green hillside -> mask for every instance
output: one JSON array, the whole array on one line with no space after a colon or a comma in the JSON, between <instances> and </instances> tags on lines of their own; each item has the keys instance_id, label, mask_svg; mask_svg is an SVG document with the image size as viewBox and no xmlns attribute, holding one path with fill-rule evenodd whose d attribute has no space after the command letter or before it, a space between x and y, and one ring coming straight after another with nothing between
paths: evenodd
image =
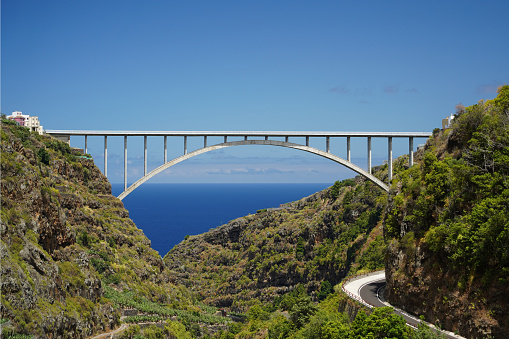
<instances>
[{"instance_id":1,"label":"green hillside","mask_svg":"<svg viewBox=\"0 0 509 339\"><path fill-rule=\"evenodd\" d=\"M444 131L436 130L428 142L421 163L397 175L392 186L384 224L388 244L387 269L388 284L385 295L390 302L440 324L446 328L458 331L469 338L502 337L509 332L509 100L509 86L502 86L496 99L481 102L470 107L459 107L450 129Z\"/></svg>"},{"instance_id":2,"label":"green hillside","mask_svg":"<svg viewBox=\"0 0 509 339\"><path fill-rule=\"evenodd\" d=\"M321 292L321 286L334 286L349 274L362 270L384 269L381 216L384 205L384 192L366 179L357 178L338 182L330 188L298 201L286 204L275 210L264 210L252 215L239 218L201 235L192 236L174 247L164 258L165 263L177 280L198 293L207 302L219 307L227 307L238 312L246 311L248 307L256 303L271 302L301 285L311 297L323 298L325 292Z\"/></svg>"},{"instance_id":3,"label":"green hillside","mask_svg":"<svg viewBox=\"0 0 509 339\"><path fill-rule=\"evenodd\" d=\"M92 161L82 156L82 152L52 138L35 134L6 120L2 121L1 146L1 217L0 226L1 292L0 323L4 338L86 338L120 328L117 338L440 338L425 326L416 331L410 329L388 307L370 311L347 297L339 287L345 277L386 267L386 299L395 305L469 338L503 338L509 331L509 154L509 86L503 86L495 99L480 102L470 107L459 107L450 129L436 129L424 148L415 153L416 166L409 168L407 155L394 160L394 177L389 194L362 177L336 182L332 187L297 201L236 219L200 235L188 237L162 258L151 247L150 242L131 220L121 201L111 195L111 186ZM373 168L374 175L387 183L387 166ZM219 307L232 317L220 317Z\"/></svg>"},{"instance_id":4,"label":"green hillside","mask_svg":"<svg viewBox=\"0 0 509 339\"><path fill-rule=\"evenodd\" d=\"M151 248L150 242L131 220L121 201L111 195L111 185L91 160L81 157L82 153L57 140L34 133L7 120L3 120L1 135L1 240L0 244L1 270L1 324L4 338L14 334L35 336L42 338L83 338L119 327L123 309L131 309L129 314L141 314L151 316L150 320L165 320L171 318L186 323L188 329L196 327L198 323L221 324L226 320L211 315L217 310L197 303L192 293L182 286L175 285L157 252ZM187 330L175 326L176 322L169 322L167 332L183 333ZM138 320L126 318L124 322Z\"/></svg>"}]
</instances>

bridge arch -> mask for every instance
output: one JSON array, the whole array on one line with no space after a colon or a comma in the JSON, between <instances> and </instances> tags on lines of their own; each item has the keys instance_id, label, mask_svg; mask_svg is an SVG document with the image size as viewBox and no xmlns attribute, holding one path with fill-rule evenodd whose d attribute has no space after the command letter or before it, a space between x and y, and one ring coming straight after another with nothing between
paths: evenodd
<instances>
[{"instance_id":1,"label":"bridge arch","mask_svg":"<svg viewBox=\"0 0 509 339\"><path fill-rule=\"evenodd\" d=\"M142 184L153 177L166 169L171 167L183 161L204 153L223 148L244 145L264 145L277 146L291 148L300 150L315 154L336 162L362 175L386 191L389 191L389 187L376 177L352 163L342 158L321 150L308 146L293 143L274 140L241 140L222 143L202 148L186 154L169 161L153 170L135 182L119 195L118 198L122 200Z\"/></svg>"}]
</instances>

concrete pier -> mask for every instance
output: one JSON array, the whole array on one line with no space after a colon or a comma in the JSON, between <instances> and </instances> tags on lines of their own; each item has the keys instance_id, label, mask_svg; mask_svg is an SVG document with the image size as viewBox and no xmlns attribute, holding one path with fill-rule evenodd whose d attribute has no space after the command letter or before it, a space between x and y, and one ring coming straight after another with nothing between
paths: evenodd
<instances>
[{"instance_id":1,"label":"concrete pier","mask_svg":"<svg viewBox=\"0 0 509 339\"><path fill-rule=\"evenodd\" d=\"M351 151L350 153L351 147L351 138L349 135L347 138L347 161L350 162L351 162Z\"/></svg>"},{"instance_id":2,"label":"concrete pier","mask_svg":"<svg viewBox=\"0 0 509 339\"><path fill-rule=\"evenodd\" d=\"M107 178L107 135L105 135L104 138L104 174Z\"/></svg>"},{"instance_id":3,"label":"concrete pier","mask_svg":"<svg viewBox=\"0 0 509 339\"><path fill-rule=\"evenodd\" d=\"M147 136L144 136L144 175L148 174L147 173Z\"/></svg>"},{"instance_id":4,"label":"concrete pier","mask_svg":"<svg viewBox=\"0 0 509 339\"><path fill-rule=\"evenodd\" d=\"M413 165L413 137L409 137L409 167L412 167Z\"/></svg>"},{"instance_id":5,"label":"concrete pier","mask_svg":"<svg viewBox=\"0 0 509 339\"><path fill-rule=\"evenodd\" d=\"M164 163L168 162L167 161L167 136L164 136Z\"/></svg>"},{"instance_id":6,"label":"concrete pier","mask_svg":"<svg viewBox=\"0 0 509 339\"><path fill-rule=\"evenodd\" d=\"M392 137L388 137L388 174L389 186L392 179L393 172L392 163Z\"/></svg>"},{"instance_id":7,"label":"concrete pier","mask_svg":"<svg viewBox=\"0 0 509 339\"><path fill-rule=\"evenodd\" d=\"M124 192L127 188L127 136L124 136Z\"/></svg>"},{"instance_id":8,"label":"concrete pier","mask_svg":"<svg viewBox=\"0 0 509 339\"><path fill-rule=\"evenodd\" d=\"M367 153L368 151L367 160L367 165L368 173L371 174L371 154L372 150L371 145L371 137L367 137Z\"/></svg>"}]
</instances>

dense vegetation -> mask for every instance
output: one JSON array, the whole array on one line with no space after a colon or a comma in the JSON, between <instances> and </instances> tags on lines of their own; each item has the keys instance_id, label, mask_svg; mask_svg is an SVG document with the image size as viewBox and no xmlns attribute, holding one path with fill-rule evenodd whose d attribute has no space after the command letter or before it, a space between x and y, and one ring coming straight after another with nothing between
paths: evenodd
<instances>
[{"instance_id":1,"label":"dense vegetation","mask_svg":"<svg viewBox=\"0 0 509 339\"><path fill-rule=\"evenodd\" d=\"M470 305L466 313L472 318L481 317L485 320L484 328L466 332L471 336L482 336L508 328L507 308L509 297L509 135L509 86L502 86L496 99L481 102L470 107L459 107L450 129L443 131L437 130L429 141L421 164L400 173L393 187L385 224L387 237L394 239L391 245L391 253L405 253L407 262L401 264L389 258L389 265L394 271L393 298L396 302L400 284L396 282L400 274L405 276L430 274L434 279L443 278L453 286L442 286L442 290L449 290L449 295L437 291L437 295L444 300L450 299L455 290L463 294ZM425 268L418 273L409 267L416 264ZM426 284L430 289L419 293L427 293L436 288Z\"/></svg>"},{"instance_id":2,"label":"dense vegetation","mask_svg":"<svg viewBox=\"0 0 509 339\"><path fill-rule=\"evenodd\" d=\"M1 140L2 199L1 220L1 323L4 336L83 337L118 327L122 311L130 313L121 321L129 325L121 336L130 338L442 338L426 326L411 331L388 307L369 311L348 298L339 287L343 277L387 267L387 299L431 321L474 338L502 335L508 329L509 265L509 86L502 86L496 98L466 108L459 107L451 129L434 131L424 150L416 154L416 165L408 169L405 155L394 162L395 179L388 197L376 186L360 177L337 182L328 189L275 210L261 210L256 214L243 217L198 236L189 236L162 259L150 247L150 242L129 218L121 202L111 196L111 186L92 162L67 144L33 133L9 121L3 120ZM386 165L373 170L377 177L387 181ZM216 307L225 308L232 318L220 317Z\"/></svg>"},{"instance_id":3,"label":"dense vegetation","mask_svg":"<svg viewBox=\"0 0 509 339\"><path fill-rule=\"evenodd\" d=\"M278 307L276 303L268 304L262 307L254 306L249 309L247 322L243 324L233 324L226 330L218 332L216 337L221 339L240 338L258 338L281 339L288 338L311 339L354 339L377 338L412 339L442 339L446 337L422 324L415 332L407 326L403 318L394 314L390 307L376 309L371 312L363 308L356 316L346 311L345 304L351 301L342 292L331 294L324 300L316 304L302 291L292 293L286 301L287 312L281 308L271 311Z\"/></svg>"},{"instance_id":4,"label":"dense vegetation","mask_svg":"<svg viewBox=\"0 0 509 339\"><path fill-rule=\"evenodd\" d=\"M257 303L271 302L301 285L315 299L322 300L332 291L332 287L341 281L345 276L364 271L384 268L384 243L382 235L381 216L385 202L382 191L377 186L361 177L335 183L331 188L295 202L289 203L277 210L266 210L237 219L201 235L191 236L173 248L164 258L166 264L181 283L198 293L204 302L242 312ZM378 175L384 171L378 170Z\"/></svg>"}]
</instances>

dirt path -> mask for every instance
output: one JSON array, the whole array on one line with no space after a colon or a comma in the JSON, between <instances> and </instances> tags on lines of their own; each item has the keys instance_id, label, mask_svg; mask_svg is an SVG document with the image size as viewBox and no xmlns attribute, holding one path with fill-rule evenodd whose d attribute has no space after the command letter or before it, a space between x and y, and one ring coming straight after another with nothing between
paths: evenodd
<instances>
[{"instance_id":1,"label":"dirt path","mask_svg":"<svg viewBox=\"0 0 509 339\"><path fill-rule=\"evenodd\" d=\"M100 339L113 338L113 335L117 333L121 332L128 328L131 324L123 323L122 323L120 327L114 330L107 332L101 334L90 338L91 339Z\"/></svg>"}]
</instances>

